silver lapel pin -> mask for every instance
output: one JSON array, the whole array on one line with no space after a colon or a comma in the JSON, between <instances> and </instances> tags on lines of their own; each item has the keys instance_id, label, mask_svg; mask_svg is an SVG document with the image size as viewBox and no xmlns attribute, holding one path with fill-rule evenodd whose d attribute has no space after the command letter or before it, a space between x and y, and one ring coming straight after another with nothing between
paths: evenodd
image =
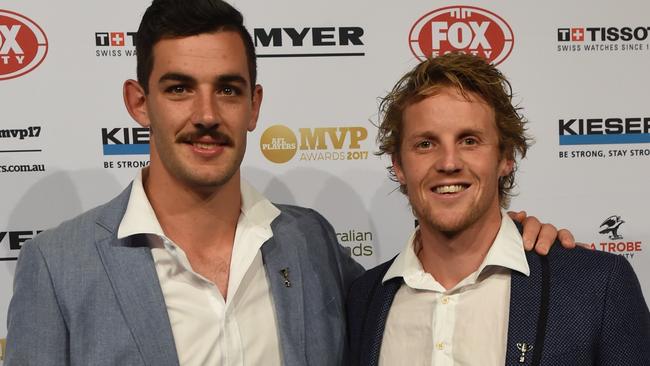
<instances>
[{"instance_id":1,"label":"silver lapel pin","mask_svg":"<svg viewBox=\"0 0 650 366\"><path fill-rule=\"evenodd\" d=\"M525 363L526 354L533 349L533 346L529 344L525 343L521 342L523 343L517 343L516 345L521 354L519 358L519 363Z\"/></svg>"},{"instance_id":2,"label":"silver lapel pin","mask_svg":"<svg viewBox=\"0 0 650 366\"><path fill-rule=\"evenodd\" d=\"M284 279L284 285L287 287L291 287L291 283L289 279L289 269L288 267L280 270L280 272L282 276Z\"/></svg>"}]
</instances>

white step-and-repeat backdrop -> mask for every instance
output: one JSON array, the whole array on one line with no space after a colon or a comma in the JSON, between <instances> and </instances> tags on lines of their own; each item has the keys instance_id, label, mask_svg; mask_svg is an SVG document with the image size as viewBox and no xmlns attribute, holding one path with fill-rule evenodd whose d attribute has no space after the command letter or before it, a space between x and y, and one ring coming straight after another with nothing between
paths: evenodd
<instances>
[{"instance_id":1,"label":"white step-and-repeat backdrop","mask_svg":"<svg viewBox=\"0 0 650 366\"><path fill-rule=\"evenodd\" d=\"M509 78L537 141L518 173L519 193L511 208L524 209L546 221L571 229L578 239L597 249L625 256L634 266L647 298L650 294L650 218L648 214L650 177L650 3L641 0L547 2L531 1L346 1L234 0L254 37L259 58L259 80L266 92L258 129L249 135L249 146L243 168L245 178L274 201L314 207L331 221L341 242L367 268L391 258L403 247L414 222L406 200L387 177L388 160L374 156L378 100L399 77L423 57L459 49L492 59ZM0 214L0 339L6 335L6 312L12 292L13 275L22 244L40 232L110 199L124 188L140 168L148 164L148 131L137 127L123 108L121 90L124 79L135 78L134 34L149 0L115 0L108 2L77 0L0 1L0 188L3 193Z\"/></svg>"}]
</instances>

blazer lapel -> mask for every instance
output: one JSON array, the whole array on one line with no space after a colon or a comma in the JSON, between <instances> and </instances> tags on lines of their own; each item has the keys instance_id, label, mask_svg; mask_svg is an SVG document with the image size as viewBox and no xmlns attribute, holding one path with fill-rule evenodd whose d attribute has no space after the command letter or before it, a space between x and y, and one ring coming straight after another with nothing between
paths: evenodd
<instances>
[{"instance_id":1,"label":"blazer lapel","mask_svg":"<svg viewBox=\"0 0 650 366\"><path fill-rule=\"evenodd\" d=\"M361 352L360 365L369 365L373 366L378 365L382 340L389 310L396 294L403 282L402 278L394 278L382 284L383 275L378 277L378 282L374 292L369 302L369 307L364 321L362 334L366 340L362 343Z\"/></svg>"},{"instance_id":2,"label":"blazer lapel","mask_svg":"<svg viewBox=\"0 0 650 366\"><path fill-rule=\"evenodd\" d=\"M270 283L271 292L276 312L283 361L284 365L307 365L305 345L304 312L304 302L303 275L301 265L300 254L297 249L298 245L282 245L283 242L291 243L291 241L300 240L298 235L289 236L281 230L274 229L274 236L264 243L261 249L264 263ZM284 273L288 273L285 277Z\"/></svg>"},{"instance_id":3,"label":"blazer lapel","mask_svg":"<svg viewBox=\"0 0 650 366\"><path fill-rule=\"evenodd\" d=\"M130 190L128 187L120 196L110 204L104 215L99 218L95 236L96 246L116 297L139 350L143 357L145 364L155 366L178 366L178 358L166 307L149 247L143 236L134 236L119 241L116 237L117 228L125 210Z\"/></svg>"},{"instance_id":4,"label":"blazer lapel","mask_svg":"<svg viewBox=\"0 0 650 366\"><path fill-rule=\"evenodd\" d=\"M541 266L538 255L528 252L526 254L530 270L530 276L528 277L518 272L513 271L511 275L511 289L507 344L506 355L506 365L530 365L533 358L533 349L535 344L536 338L542 293L542 283Z\"/></svg>"}]
</instances>

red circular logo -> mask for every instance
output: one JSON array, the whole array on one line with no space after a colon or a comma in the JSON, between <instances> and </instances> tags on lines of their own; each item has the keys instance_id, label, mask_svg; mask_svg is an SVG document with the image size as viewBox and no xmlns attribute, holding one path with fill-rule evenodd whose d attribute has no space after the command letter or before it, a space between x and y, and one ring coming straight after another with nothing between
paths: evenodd
<instances>
[{"instance_id":1,"label":"red circular logo","mask_svg":"<svg viewBox=\"0 0 650 366\"><path fill-rule=\"evenodd\" d=\"M511 53L514 43L514 36L511 28L501 17L487 10L470 6L451 6L438 9L428 13L416 21L409 34L409 41L411 50L416 57L422 61L429 57L436 57L451 52L464 52L480 56L497 65L504 61Z\"/></svg>"},{"instance_id":2,"label":"red circular logo","mask_svg":"<svg viewBox=\"0 0 650 366\"><path fill-rule=\"evenodd\" d=\"M30 19L17 13L6 10L0 9L0 80L12 79L23 75L31 71L41 64L47 54L48 48L48 43L46 35L40 27Z\"/></svg>"}]
</instances>

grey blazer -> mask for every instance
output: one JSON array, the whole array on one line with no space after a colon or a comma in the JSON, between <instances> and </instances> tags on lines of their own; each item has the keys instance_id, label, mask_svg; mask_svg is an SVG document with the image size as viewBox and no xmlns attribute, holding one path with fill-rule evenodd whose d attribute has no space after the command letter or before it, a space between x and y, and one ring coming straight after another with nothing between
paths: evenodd
<instances>
[{"instance_id":1,"label":"grey blazer","mask_svg":"<svg viewBox=\"0 0 650 366\"><path fill-rule=\"evenodd\" d=\"M9 309L5 366L48 365L135 365L168 366L179 365L169 319L150 250L144 237L134 236L121 240L116 239L117 229L125 212L130 192L130 186L115 199L39 235L23 246L17 265L13 296ZM273 237L262 245L263 262L270 280L272 296L277 316L282 356L285 365L340 365L344 361L346 334L344 303L350 282L363 273L362 267L351 259L338 243L333 228L323 217L313 210L292 206L277 205L282 213L272 222ZM291 286L286 288L280 271L289 267Z\"/></svg>"}]
</instances>

